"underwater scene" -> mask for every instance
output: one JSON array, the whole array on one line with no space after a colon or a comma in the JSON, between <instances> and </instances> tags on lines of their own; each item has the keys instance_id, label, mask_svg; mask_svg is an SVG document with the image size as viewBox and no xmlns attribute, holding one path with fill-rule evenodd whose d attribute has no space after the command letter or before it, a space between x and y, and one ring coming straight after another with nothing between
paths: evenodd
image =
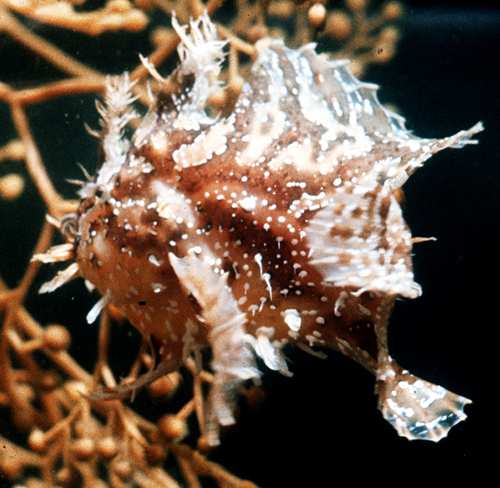
<instances>
[{"instance_id":1,"label":"underwater scene","mask_svg":"<svg viewBox=\"0 0 500 488\"><path fill-rule=\"evenodd\" d=\"M381 477L387 486L401 486L418 479L427 486L481 487L493 476L495 453L487 441L500 433L492 411L499 398L496 385L500 341L495 303L499 292L500 176L499 161L500 7L490 2L403 0L156 0L0 1L0 487L201 487L362 486Z\"/></svg>"}]
</instances>

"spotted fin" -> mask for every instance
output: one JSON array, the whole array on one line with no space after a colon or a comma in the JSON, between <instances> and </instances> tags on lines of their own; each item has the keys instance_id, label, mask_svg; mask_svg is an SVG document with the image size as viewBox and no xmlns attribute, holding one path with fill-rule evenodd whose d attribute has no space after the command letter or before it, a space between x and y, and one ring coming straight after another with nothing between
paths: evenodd
<instances>
[{"instance_id":1,"label":"spotted fin","mask_svg":"<svg viewBox=\"0 0 500 488\"><path fill-rule=\"evenodd\" d=\"M387 356L378 372L376 391L379 396L379 407L385 419L397 430L398 434L411 440L428 440L436 442L447 436L448 432L452 427L466 418L464 407L472 401L449 391L442 387L417 378L400 367Z\"/></svg>"},{"instance_id":2,"label":"spotted fin","mask_svg":"<svg viewBox=\"0 0 500 488\"><path fill-rule=\"evenodd\" d=\"M227 274L217 274L208 262L191 252L185 257L179 258L171 253L168 258L182 286L196 302L200 319L208 329L213 356L212 365L215 375L208 401L208 409L205 428L208 441L212 445L219 444L218 425L229 425L234 423L233 411L237 394L243 382L260 376L255 364L253 342L253 338L245 332L246 315L241 312L227 284Z\"/></svg>"},{"instance_id":3,"label":"spotted fin","mask_svg":"<svg viewBox=\"0 0 500 488\"><path fill-rule=\"evenodd\" d=\"M324 277L325 282L333 283L339 287L356 287L359 293L366 291L376 291L413 298L420 294L420 287L414 283L411 262L411 235L403 219L399 205L388 190L379 185L345 185L338 188L333 200L316 214L305 231L311 248L311 264L315 265Z\"/></svg>"},{"instance_id":4,"label":"spotted fin","mask_svg":"<svg viewBox=\"0 0 500 488\"><path fill-rule=\"evenodd\" d=\"M413 172L434 154L448 147L457 147L476 142L472 137L484 128L480 122L470 129L443 139L419 138L406 129L404 118L382 106L377 97L378 86L360 81L352 73L347 60L328 60L315 52L315 44L309 44L297 50L289 49L280 41L258 43L260 52L241 94L235 109L236 115L235 128L241 139L249 142L237 153L236 162L243 165L252 165L260 159L268 160L273 168L291 164L304 172L327 174L336 173L345 180L355 177L359 183L376 183L385 185L393 191L401 186Z\"/></svg>"}]
</instances>

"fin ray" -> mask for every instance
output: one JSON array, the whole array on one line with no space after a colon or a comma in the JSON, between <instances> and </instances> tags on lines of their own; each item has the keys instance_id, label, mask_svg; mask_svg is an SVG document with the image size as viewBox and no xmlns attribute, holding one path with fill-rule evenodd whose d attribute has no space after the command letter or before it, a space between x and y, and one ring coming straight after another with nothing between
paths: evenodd
<instances>
[{"instance_id":1,"label":"fin ray","mask_svg":"<svg viewBox=\"0 0 500 488\"><path fill-rule=\"evenodd\" d=\"M307 235L313 252L311 262L323 275L326 282L334 283L338 287L350 286L358 288L359 292L371 290L413 298L419 295L419 287L414 283L411 262L411 235L402 217L401 210L395 199L386 189L379 185L345 185L338 189L333 200L316 214L307 227Z\"/></svg>"}]
</instances>

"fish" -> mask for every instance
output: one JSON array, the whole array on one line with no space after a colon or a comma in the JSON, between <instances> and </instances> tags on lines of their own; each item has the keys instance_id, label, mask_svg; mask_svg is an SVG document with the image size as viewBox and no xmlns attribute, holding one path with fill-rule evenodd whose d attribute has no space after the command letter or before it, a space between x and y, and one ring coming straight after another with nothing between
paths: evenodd
<instances>
[{"instance_id":1,"label":"fish","mask_svg":"<svg viewBox=\"0 0 500 488\"><path fill-rule=\"evenodd\" d=\"M413 275L411 253L415 239L406 225L397 195L411 174L436 152L478 142L471 138L483 129L482 123L443 139L419 138L406 129L404 118L383 107L376 96L378 86L357 80L350 70L348 60L330 60L317 53L313 44L290 50L281 40L263 40L256 44L258 54L233 107L223 116L209 107L210 97L222 88L221 73L226 54L213 23L206 14L182 27L173 16L172 23L180 38L178 68L165 80L144 57L144 63L162 86L142 119L134 109L133 83L126 74L108 79L104 104L97 105L102 118L102 158L96 175L81 188L78 210L61 221L67 243L53 248L37 259L47 262L74 260L71 265L42 287L41 292L51 292L73 278L82 277L100 292L101 298L86 317L90 324L108 304L113 304L150 344L156 358L155 368L131 385L117 386L115 394L127 393L181 367L188 357L210 347L212 353L211 368L215 376L207 401L205 426L210 444L219 444L219 427L235 423L234 410L241 388L248 382L258 382L261 375L256 357L272 370L291 376L283 348L290 343L320 357L326 348L342 352L374 374L379 410L401 437L437 441L466 416L463 408L472 401L417 377L400 367L389 355L386 329L397 298L416 299L422 292ZM126 137L126 126L135 118L141 119L131 138Z\"/></svg>"}]
</instances>

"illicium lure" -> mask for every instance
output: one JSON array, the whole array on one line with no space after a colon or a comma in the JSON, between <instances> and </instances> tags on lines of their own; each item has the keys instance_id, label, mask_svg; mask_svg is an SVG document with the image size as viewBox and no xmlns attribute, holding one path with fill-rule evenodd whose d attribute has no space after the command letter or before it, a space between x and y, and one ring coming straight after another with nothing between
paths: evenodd
<instances>
[{"instance_id":1,"label":"illicium lure","mask_svg":"<svg viewBox=\"0 0 500 488\"><path fill-rule=\"evenodd\" d=\"M243 382L259 378L254 355L260 356L269 368L290 375L281 347L290 342L310 351L317 345L336 349L357 361L375 375L379 406L385 418L406 438L438 440L466 415L462 412L469 400L411 375L392 361L387 348L387 325L396 297L418 298L421 288L414 282L411 261L412 237L393 194L423 162L442 149L463 146L482 128L481 124L445 139L421 139L410 134L399 116L383 108L376 98L376 86L358 81L351 73L347 61L326 61L309 45L293 51L277 40L258 43L259 54L232 113L224 117L212 117L207 109L207 99L221 87L218 79L225 54L214 25L206 15L190 23L190 31L172 22L183 43L179 47L181 65L166 81L130 142L123 135L124 126L135 116L128 75L109 80L104 104L101 108L103 161L96 176L81 189L78 211L66 219L68 243L37 258L46 261L74 259L74 263L41 289L47 292L80 275L95 286L103 296L87 316L90 323L108 303L113 303L150 342L157 355L157 367L134 387L179 368L192 352L211 346L215 379L208 401L206 424L212 444L218 443L218 426L232 423L236 395Z\"/></svg>"}]
</instances>

